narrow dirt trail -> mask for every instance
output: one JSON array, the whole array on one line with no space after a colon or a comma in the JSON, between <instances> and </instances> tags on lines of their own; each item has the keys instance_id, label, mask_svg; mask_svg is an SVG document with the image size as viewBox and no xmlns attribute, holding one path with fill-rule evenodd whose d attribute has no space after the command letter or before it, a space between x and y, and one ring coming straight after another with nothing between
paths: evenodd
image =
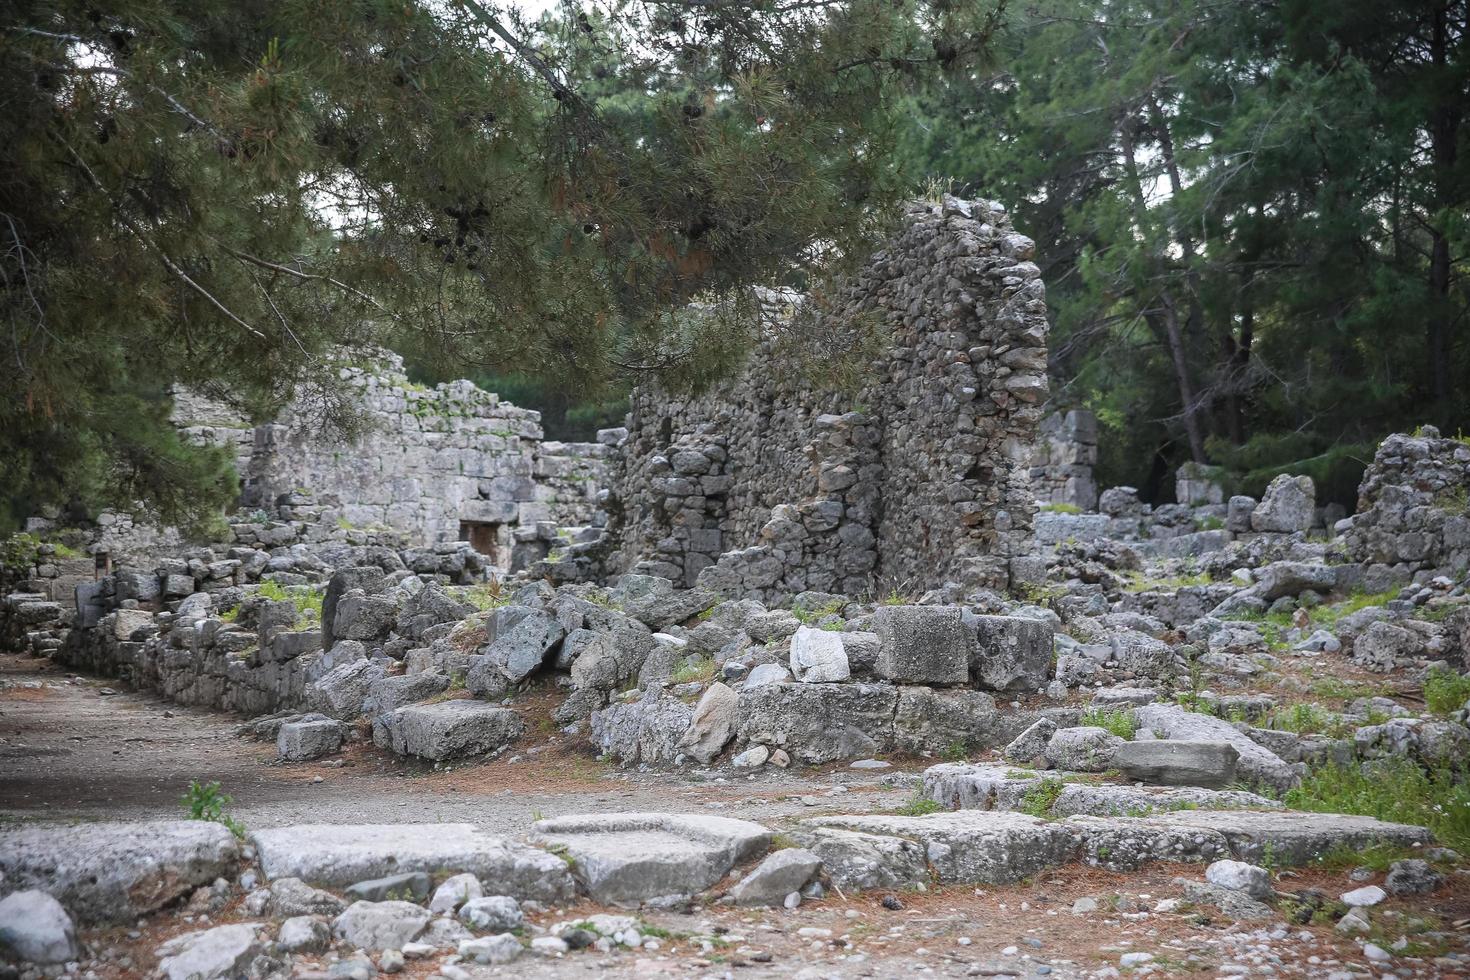
<instances>
[{"instance_id":1,"label":"narrow dirt trail","mask_svg":"<svg viewBox=\"0 0 1470 980\"><path fill-rule=\"evenodd\" d=\"M767 769L756 778L699 781L683 774L622 772L561 735L530 735L527 746L496 760L440 771L395 759L359 741L337 759L290 765L277 762L274 746L235 734L239 719L203 709L180 707L151 694L129 691L115 681L78 676L46 660L0 653L0 819L155 819L181 816L180 799L192 780L217 781L234 800L228 810L250 828L309 822L344 823L469 822L495 833L520 836L538 816L601 811L666 810L718 813L769 822L797 816L891 808L905 800L910 791L883 786L872 774L838 769L793 773Z\"/></svg>"}]
</instances>

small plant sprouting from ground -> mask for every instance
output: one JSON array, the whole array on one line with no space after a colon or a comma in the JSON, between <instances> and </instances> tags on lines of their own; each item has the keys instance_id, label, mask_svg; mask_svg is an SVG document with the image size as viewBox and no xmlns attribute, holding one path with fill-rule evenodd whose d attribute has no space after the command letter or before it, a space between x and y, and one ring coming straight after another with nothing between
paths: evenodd
<instances>
[{"instance_id":1,"label":"small plant sprouting from ground","mask_svg":"<svg viewBox=\"0 0 1470 980\"><path fill-rule=\"evenodd\" d=\"M1338 737L1351 732L1353 726L1338 716L1313 703L1299 703L1288 706L1278 707L1269 714L1262 724L1264 728L1301 734L1320 734Z\"/></svg>"},{"instance_id":2,"label":"small plant sprouting from ground","mask_svg":"<svg viewBox=\"0 0 1470 980\"><path fill-rule=\"evenodd\" d=\"M684 660L673 673L670 681L675 684L698 682L708 682L713 679L717 671L718 666L713 659L704 657L689 657Z\"/></svg>"},{"instance_id":3,"label":"small plant sprouting from ground","mask_svg":"<svg viewBox=\"0 0 1470 980\"><path fill-rule=\"evenodd\" d=\"M1082 508L1075 504L1063 502L1041 504L1039 509L1044 512L1056 513L1074 515L1083 513Z\"/></svg>"},{"instance_id":4,"label":"small plant sprouting from ground","mask_svg":"<svg viewBox=\"0 0 1470 980\"><path fill-rule=\"evenodd\" d=\"M1019 812L1048 820L1052 816L1051 811L1064 789L1066 784L1060 779L1055 777L1046 777L1022 796L1018 808Z\"/></svg>"},{"instance_id":5,"label":"small plant sprouting from ground","mask_svg":"<svg viewBox=\"0 0 1470 980\"><path fill-rule=\"evenodd\" d=\"M801 623L805 625L814 625L829 617L839 615L845 604L839 599L835 599L809 610L801 603L792 604L791 611L794 617Z\"/></svg>"},{"instance_id":6,"label":"small plant sprouting from ground","mask_svg":"<svg viewBox=\"0 0 1470 980\"><path fill-rule=\"evenodd\" d=\"M264 580L258 585L257 596L274 601L290 601L296 608L297 615L296 624L298 629L321 623L325 593L312 588L294 587L287 588L272 580Z\"/></svg>"},{"instance_id":7,"label":"small plant sprouting from ground","mask_svg":"<svg viewBox=\"0 0 1470 980\"><path fill-rule=\"evenodd\" d=\"M1124 740L1132 740L1137 730L1137 725L1132 712L1125 709L1110 710L1104 709L1092 709L1083 714L1082 725L1102 728Z\"/></svg>"},{"instance_id":8,"label":"small plant sprouting from ground","mask_svg":"<svg viewBox=\"0 0 1470 980\"><path fill-rule=\"evenodd\" d=\"M1424 681L1424 698L1429 711L1438 715L1448 715L1465 707L1470 698L1470 675L1462 676L1446 668L1440 667L1429 672Z\"/></svg>"},{"instance_id":9,"label":"small plant sprouting from ground","mask_svg":"<svg viewBox=\"0 0 1470 980\"><path fill-rule=\"evenodd\" d=\"M464 599L481 611L488 611L504 605L509 601L509 596L505 594L500 580L492 575L487 581L468 589L464 594Z\"/></svg>"},{"instance_id":10,"label":"small plant sprouting from ground","mask_svg":"<svg viewBox=\"0 0 1470 980\"><path fill-rule=\"evenodd\" d=\"M238 820L224 813L224 808L233 802L232 797L222 792L219 782L200 783L196 780L191 782L188 790L181 801L187 810L191 819L220 823L239 839L245 839L245 828Z\"/></svg>"},{"instance_id":11,"label":"small plant sprouting from ground","mask_svg":"<svg viewBox=\"0 0 1470 980\"><path fill-rule=\"evenodd\" d=\"M921 816L939 812L944 809L937 801L924 795L920 792L916 792L912 797L894 811L895 814L905 816Z\"/></svg>"},{"instance_id":12,"label":"small plant sprouting from ground","mask_svg":"<svg viewBox=\"0 0 1470 980\"><path fill-rule=\"evenodd\" d=\"M965 762L968 758L968 754L967 749L964 743L960 741L953 741L941 752L940 756L945 762L958 763Z\"/></svg>"}]
</instances>

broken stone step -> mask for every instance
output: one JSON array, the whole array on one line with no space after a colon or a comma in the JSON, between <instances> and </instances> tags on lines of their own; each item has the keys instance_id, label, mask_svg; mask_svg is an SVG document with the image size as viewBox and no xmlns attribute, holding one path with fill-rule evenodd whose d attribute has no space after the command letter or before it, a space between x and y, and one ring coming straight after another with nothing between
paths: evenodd
<instances>
[{"instance_id":1,"label":"broken stone step","mask_svg":"<svg viewBox=\"0 0 1470 980\"><path fill-rule=\"evenodd\" d=\"M948 809L1031 811L1038 805L1049 804L1046 816L1061 817L1080 815L1119 816L1188 809L1283 809L1281 802L1245 791L1181 787L1136 786L1084 781L1077 774L1060 771L1044 771L980 764L949 763L932 766L923 775L923 794Z\"/></svg>"},{"instance_id":2,"label":"broken stone step","mask_svg":"<svg viewBox=\"0 0 1470 980\"><path fill-rule=\"evenodd\" d=\"M219 877L234 877L240 854L236 838L220 823L180 820L131 823L93 823L62 827L34 826L0 830L0 880L7 891L34 888L51 894L81 923L127 922L158 909Z\"/></svg>"},{"instance_id":3,"label":"broken stone step","mask_svg":"<svg viewBox=\"0 0 1470 980\"><path fill-rule=\"evenodd\" d=\"M578 884L596 901L617 904L635 904L662 896L698 894L714 885L736 865L761 855L770 847L772 833L761 825L739 819L693 814L627 813L579 815L542 820L533 824L533 842L567 858Z\"/></svg>"},{"instance_id":4,"label":"broken stone step","mask_svg":"<svg viewBox=\"0 0 1470 980\"><path fill-rule=\"evenodd\" d=\"M471 824L335 825L300 825L256 831L250 836L266 879L293 877L324 887L342 889L359 882L411 872L425 872L432 875L466 872L476 875L489 893L555 903L573 897L574 885L565 863L553 854L483 833Z\"/></svg>"}]
</instances>

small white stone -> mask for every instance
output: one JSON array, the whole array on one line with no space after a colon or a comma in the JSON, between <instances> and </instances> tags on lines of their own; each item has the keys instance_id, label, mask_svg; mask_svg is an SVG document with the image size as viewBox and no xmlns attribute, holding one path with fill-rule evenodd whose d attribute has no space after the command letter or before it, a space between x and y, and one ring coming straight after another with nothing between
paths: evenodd
<instances>
[{"instance_id":1,"label":"small white stone","mask_svg":"<svg viewBox=\"0 0 1470 980\"><path fill-rule=\"evenodd\" d=\"M1366 886L1342 894L1339 899L1349 906L1365 908L1379 904L1387 897L1386 893L1380 886Z\"/></svg>"}]
</instances>

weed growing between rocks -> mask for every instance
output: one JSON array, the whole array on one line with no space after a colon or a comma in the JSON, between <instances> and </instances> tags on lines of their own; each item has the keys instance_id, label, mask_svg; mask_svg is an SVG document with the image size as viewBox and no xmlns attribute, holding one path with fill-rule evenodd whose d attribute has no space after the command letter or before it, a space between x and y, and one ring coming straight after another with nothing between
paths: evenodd
<instances>
[{"instance_id":1,"label":"weed growing between rocks","mask_svg":"<svg viewBox=\"0 0 1470 980\"><path fill-rule=\"evenodd\" d=\"M232 797L223 793L219 782L213 782L202 784L196 780L191 782L189 788L181 802L189 812L190 819L215 822L227 827L236 838L243 840L246 834L243 824L238 820L224 813L224 807L233 802Z\"/></svg>"},{"instance_id":2,"label":"weed growing between rocks","mask_svg":"<svg viewBox=\"0 0 1470 980\"><path fill-rule=\"evenodd\" d=\"M1461 676L1443 667L1429 671L1424 682L1424 694L1426 705L1430 711L1437 715L1446 716L1465 707L1470 700L1470 676Z\"/></svg>"},{"instance_id":3,"label":"weed growing between rocks","mask_svg":"<svg viewBox=\"0 0 1470 980\"><path fill-rule=\"evenodd\" d=\"M1091 709L1084 713L1081 725L1101 728L1125 740L1132 740L1137 730L1137 724L1131 711L1124 709L1109 710L1105 709Z\"/></svg>"},{"instance_id":4,"label":"weed growing between rocks","mask_svg":"<svg viewBox=\"0 0 1470 980\"><path fill-rule=\"evenodd\" d=\"M1332 764L1312 771L1282 798L1288 807L1305 811L1359 814L1384 820L1428 827L1444 845L1463 852L1470 850L1470 780L1448 768L1426 770L1407 757L1395 756L1357 766Z\"/></svg>"}]
</instances>

